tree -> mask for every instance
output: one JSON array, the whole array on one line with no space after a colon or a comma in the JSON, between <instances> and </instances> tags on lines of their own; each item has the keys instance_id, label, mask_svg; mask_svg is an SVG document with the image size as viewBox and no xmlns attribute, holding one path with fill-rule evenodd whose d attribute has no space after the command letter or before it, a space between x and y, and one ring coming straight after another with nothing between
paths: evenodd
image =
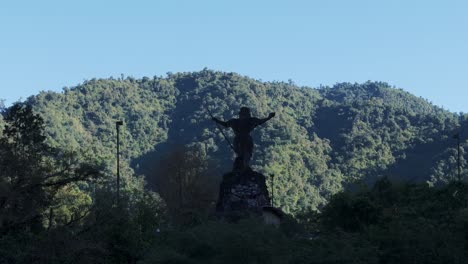
<instances>
[{"instance_id":1,"label":"tree","mask_svg":"<svg viewBox=\"0 0 468 264\"><path fill-rule=\"evenodd\" d=\"M161 160L155 174L155 180L156 188L166 203L169 211L176 218L185 214L189 214L206 212L213 208L217 195L219 181L214 178L214 174L210 171L208 161L199 151L182 146L178 146L167 156Z\"/></svg>"},{"instance_id":2,"label":"tree","mask_svg":"<svg viewBox=\"0 0 468 264\"><path fill-rule=\"evenodd\" d=\"M26 228L37 232L41 230L45 214L58 190L72 183L88 179L98 174L98 167L89 164L78 162L76 155L51 148L46 143L46 138L43 133L44 129L43 119L37 114L33 113L31 106L22 104L15 104L4 112L5 127L0 142L0 231L10 231L19 228Z\"/></svg>"},{"instance_id":3,"label":"tree","mask_svg":"<svg viewBox=\"0 0 468 264\"><path fill-rule=\"evenodd\" d=\"M458 123L467 124L466 119L459 120L458 116L431 104L425 100L381 82L368 82L360 84L342 83L320 89L296 86L283 82L263 82L233 73L218 72L206 69L198 72L176 73L161 77L130 80L102 79L93 79L71 88L62 93L43 92L26 100L45 119L48 141L54 147L88 151L107 166L106 176L110 180L115 170L115 133L113 129L115 120L125 120L126 128L121 135L123 144L121 169L130 180L135 175L144 175L148 180L155 174L150 170L159 157L171 155L172 149L166 147L176 144L203 146L204 154L221 167L218 176L232 167L232 154L223 137L210 120L209 112L218 117L229 118L236 115L240 107L249 106L254 114L262 116L275 111L279 116L252 134L256 145L251 164L253 169L278 176L275 186L276 200L285 211L321 210L331 195L348 184L363 179L370 183L384 175L416 182L430 182L437 185L450 181L451 164L444 153L452 153L454 142L451 137ZM465 139L460 145L467 150Z\"/></svg>"}]
</instances>

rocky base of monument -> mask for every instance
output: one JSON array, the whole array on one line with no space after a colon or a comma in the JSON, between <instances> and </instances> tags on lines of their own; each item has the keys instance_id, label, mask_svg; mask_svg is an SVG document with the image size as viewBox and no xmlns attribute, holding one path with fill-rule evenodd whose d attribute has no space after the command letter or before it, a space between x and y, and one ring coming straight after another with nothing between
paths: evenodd
<instances>
[{"instance_id":1,"label":"rocky base of monument","mask_svg":"<svg viewBox=\"0 0 468 264\"><path fill-rule=\"evenodd\" d=\"M270 206L270 200L268 191L265 180L265 176L263 174L256 172L249 168L241 171L235 171L225 174L221 183L218 201L216 208L217 212L225 214L234 213L255 213L262 214L262 208Z\"/></svg>"}]
</instances>

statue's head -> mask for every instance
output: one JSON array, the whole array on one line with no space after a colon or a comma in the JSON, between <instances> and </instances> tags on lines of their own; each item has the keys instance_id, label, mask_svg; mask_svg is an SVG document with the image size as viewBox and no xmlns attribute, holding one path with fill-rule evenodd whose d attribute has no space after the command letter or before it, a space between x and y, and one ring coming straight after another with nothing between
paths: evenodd
<instances>
[{"instance_id":1,"label":"statue's head","mask_svg":"<svg viewBox=\"0 0 468 264\"><path fill-rule=\"evenodd\" d=\"M242 119L246 118L250 118L251 117L250 110L248 107L241 107L239 114L239 117Z\"/></svg>"}]
</instances>

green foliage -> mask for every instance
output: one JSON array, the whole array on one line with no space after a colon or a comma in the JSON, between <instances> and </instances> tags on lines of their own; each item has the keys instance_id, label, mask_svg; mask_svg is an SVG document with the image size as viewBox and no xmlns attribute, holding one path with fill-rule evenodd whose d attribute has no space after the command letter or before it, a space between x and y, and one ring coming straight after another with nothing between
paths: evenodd
<instances>
[{"instance_id":1,"label":"green foliage","mask_svg":"<svg viewBox=\"0 0 468 264\"><path fill-rule=\"evenodd\" d=\"M456 181L442 187L431 187L427 184L395 184L387 178L379 179L372 188L362 185L361 190L352 192L345 189L329 198L329 203L320 211L302 212L296 220L286 216L279 229L265 224L257 217L245 218L235 223L217 218L203 218L188 225L168 218L166 206L158 194L145 190L142 177L129 177L118 201L111 181L106 178L97 181L84 181L97 172L95 166L81 162L87 155L81 157L52 148L46 144L41 118L25 105L15 105L5 116L5 129L0 142L1 157L0 185L1 189L0 263L272 263L464 263L468 253L468 184ZM200 191L195 183L203 176L208 166L206 153L194 147L177 149L163 161L167 166L161 166L160 174L174 175L167 180L177 180L174 189L181 186L189 192L174 204L191 207L190 199L198 199ZM294 166L311 159L313 163L307 165L316 172L339 177L338 170L329 169L327 162L317 161L307 155L324 155L332 150L330 142L315 136L310 139L298 136L297 143L284 146L272 144L270 153L283 152L285 156L272 156L272 159ZM304 188L309 183L319 193L324 186L341 186L339 182L310 177L311 182L279 183L278 192L285 186L291 190ZM269 165L266 169L279 174L285 168ZM302 176L300 166L291 175ZM288 193L284 197L300 195ZM307 151L300 148L309 141L310 145L303 146ZM174 202L166 197L169 203Z\"/></svg>"},{"instance_id":2,"label":"green foliage","mask_svg":"<svg viewBox=\"0 0 468 264\"><path fill-rule=\"evenodd\" d=\"M158 234L158 239L155 246L141 263L283 263L288 257L287 239L281 232L270 226L265 226L260 219L246 219L236 223L229 223L222 221L211 221L187 230L178 230L172 229L166 230Z\"/></svg>"},{"instance_id":3,"label":"green foliage","mask_svg":"<svg viewBox=\"0 0 468 264\"><path fill-rule=\"evenodd\" d=\"M153 182L156 190L164 200L166 204L173 221L180 224L184 223L188 225L198 222L204 216L213 212L218 197L219 181L217 176L211 167L203 153L199 150L182 146L178 146L170 152L168 156L162 159L155 167L155 175L151 175L155 182Z\"/></svg>"},{"instance_id":4,"label":"green foliage","mask_svg":"<svg viewBox=\"0 0 468 264\"><path fill-rule=\"evenodd\" d=\"M467 115L450 113L408 93L380 82L357 84L343 83L321 89L298 87L291 83L263 82L231 73L216 72L205 69L199 72L170 74L166 77L89 80L73 88L65 88L63 93L43 92L7 109L1 107L0 132L0 263L465 263L468 251L468 186L456 181L457 149L453 134L461 134L461 172L466 176ZM253 133L256 146L251 166L266 175L275 174L274 187L267 181L275 194L275 204L292 215L285 218L280 229L264 225L259 218L248 218L235 223L211 217L207 214L214 201L218 182L223 173L231 169L233 156L223 136L210 120L210 113L221 119L233 118L242 106L249 106L255 116L264 117L270 112L276 112L276 117ZM124 121L121 136L122 186L120 200L115 197L115 123L118 119ZM412 184L394 184L395 178ZM146 183L161 195L148 190ZM350 191L358 183L359 191Z\"/></svg>"},{"instance_id":5,"label":"green foliage","mask_svg":"<svg viewBox=\"0 0 468 264\"><path fill-rule=\"evenodd\" d=\"M210 112L220 119L229 119L236 116L241 106L249 106L255 116L264 117L270 112L277 112L276 117L253 133L256 146L252 162L253 168L267 174L275 174L277 181L274 187L277 197L277 205L287 212L297 212L323 207L331 195L342 190L344 185L364 179L373 183L377 177L386 176L414 182L429 182L435 185L447 183L454 178L456 170L455 142L452 138L459 125L467 126L467 120L435 106L400 89L396 89L383 82L368 82L361 84L343 83L321 89L298 87L290 83L258 81L232 73L217 72L205 69L198 72L169 74L165 77L114 79L93 79L71 88L66 88L63 93L43 92L28 99L28 104L44 116L49 142L52 146L58 146L94 156L96 160L106 164L106 174L109 179L115 174L115 121L124 120L122 131L122 173L126 184L133 184L133 175L144 175L149 182L154 182L155 164L168 155L175 146L182 145L198 149L218 167L219 177L232 166L233 154L227 145L223 136L210 119ZM462 166L466 168L466 153L463 151ZM462 148L468 143L464 136ZM226 131L229 138L233 133Z\"/></svg>"},{"instance_id":6,"label":"green foliage","mask_svg":"<svg viewBox=\"0 0 468 264\"><path fill-rule=\"evenodd\" d=\"M115 206L115 194L105 189L98 189L93 204L80 223L76 221L67 225L57 226L42 232L35 234L22 230L14 233L8 233L0 238L0 263L45 263L49 264L64 263L134 263L145 256L147 252L157 239L156 235L160 227L165 225L165 212L164 205L157 194L145 191L123 192L121 198L119 206Z\"/></svg>"},{"instance_id":7,"label":"green foliage","mask_svg":"<svg viewBox=\"0 0 468 264\"><path fill-rule=\"evenodd\" d=\"M297 218L297 222L291 224L287 218L279 229L262 224L259 219L252 218L233 223L218 220L205 222L197 226L182 229L174 228L166 229L159 233L154 245L143 258L140 263L464 263L468 252L467 236L468 184L454 183L441 188L429 187L425 184L400 184L392 182L386 177L376 182L374 187L352 192L346 191L334 195L322 213L313 212Z\"/></svg>"},{"instance_id":8,"label":"green foliage","mask_svg":"<svg viewBox=\"0 0 468 264\"><path fill-rule=\"evenodd\" d=\"M372 189L352 193L348 192L340 193L333 197L319 218L325 233L334 233L353 234L358 236L371 246L378 248L378 258L386 263L464 263L467 253L467 236L466 215L468 203L468 185L460 183L453 183L441 188L436 188L425 185L398 184L390 182L386 177L377 182Z\"/></svg>"},{"instance_id":9,"label":"green foliage","mask_svg":"<svg viewBox=\"0 0 468 264\"><path fill-rule=\"evenodd\" d=\"M49 147L45 141L43 119L38 115L33 113L30 106L15 104L5 112L5 125L0 142L0 233L23 229L32 230L37 232L44 228L46 210L50 211L55 195L63 188L77 182L89 179L98 175L97 166L86 163L74 163L75 155ZM48 214L50 222L52 216Z\"/></svg>"}]
</instances>

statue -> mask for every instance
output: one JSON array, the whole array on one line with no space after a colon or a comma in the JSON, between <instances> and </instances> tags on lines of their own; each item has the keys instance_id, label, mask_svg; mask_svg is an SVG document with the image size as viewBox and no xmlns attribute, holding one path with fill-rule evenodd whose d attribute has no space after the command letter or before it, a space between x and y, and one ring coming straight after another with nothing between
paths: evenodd
<instances>
[{"instance_id":1,"label":"statue","mask_svg":"<svg viewBox=\"0 0 468 264\"><path fill-rule=\"evenodd\" d=\"M262 119L251 117L250 110L248 107L241 107L239 114L239 118L230 119L229 121L222 121L212 116L212 120L221 125L227 128L229 127L233 129L235 135L233 147L235 152L237 156L236 161L241 161L241 164L235 165L244 169L249 167L249 163L252 156L253 150L253 141L250 133L256 127L263 124L275 116L275 113L270 113L268 117Z\"/></svg>"}]
</instances>

